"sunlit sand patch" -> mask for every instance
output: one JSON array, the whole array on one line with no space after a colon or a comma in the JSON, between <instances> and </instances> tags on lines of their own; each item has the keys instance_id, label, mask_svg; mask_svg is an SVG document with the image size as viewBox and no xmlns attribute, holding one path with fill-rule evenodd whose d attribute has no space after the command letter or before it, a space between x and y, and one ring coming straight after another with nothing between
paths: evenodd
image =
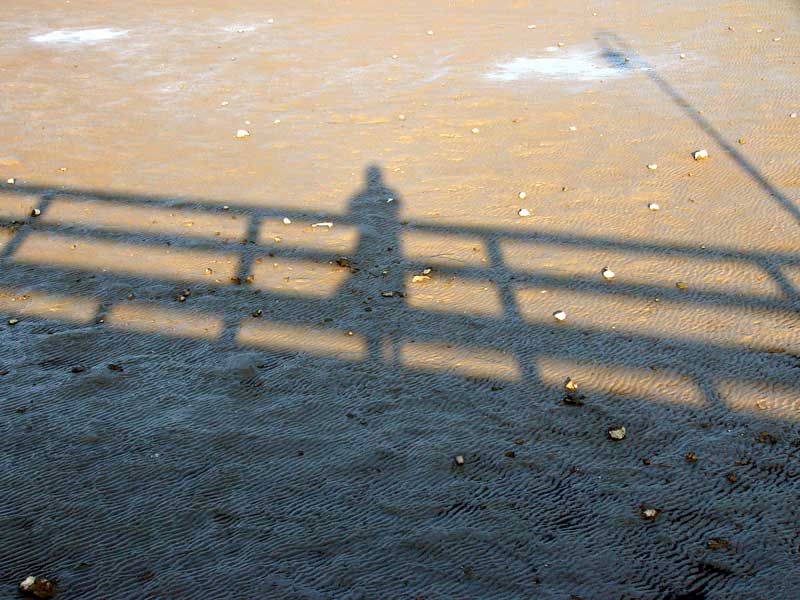
<instances>
[{"instance_id":1,"label":"sunlit sand patch","mask_svg":"<svg viewBox=\"0 0 800 600\"><path fill-rule=\"evenodd\" d=\"M173 337L212 340L219 338L224 326L222 319L216 316L185 309L179 309L148 302L127 302L113 306L105 318L105 322L108 327L119 330L139 333L163 335Z\"/></svg>"},{"instance_id":2,"label":"sunlit sand patch","mask_svg":"<svg viewBox=\"0 0 800 600\"><path fill-rule=\"evenodd\" d=\"M686 404L700 406L704 401L703 395L697 384L688 376L658 369L643 369L630 367L589 364L540 356L536 362L539 377L544 384L561 392L567 376L578 384L580 393L602 393L667 403Z\"/></svg>"},{"instance_id":3,"label":"sunlit sand patch","mask_svg":"<svg viewBox=\"0 0 800 600\"><path fill-rule=\"evenodd\" d=\"M301 353L319 357L328 357L351 361L363 361L366 356L366 343L361 335L348 335L346 331L342 331L304 325L272 322L264 320L249 319L242 322L236 336L236 343L242 346L255 347L276 352Z\"/></svg>"},{"instance_id":4,"label":"sunlit sand patch","mask_svg":"<svg viewBox=\"0 0 800 600\"><path fill-rule=\"evenodd\" d=\"M800 379L793 388L785 384L771 382L769 375L765 374L764 378L758 381L726 380L717 383L716 389L730 410L752 413L756 416L796 421L800 419Z\"/></svg>"},{"instance_id":5,"label":"sunlit sand patch","mask_svg":"<svg viewBox=\"0 0 800 600\"><path fill-rule=\"evenodd\" d=\"M52 224L102 229L113 231L124 231L141 234L145 233L196 238L230 239L239 240L244 238L247 232L247 218L241 215L226 213L216 213L205 211L128 205L110 202L64 198L58 198L53 200L41 216L41 222Z\"/></svg>"},{"instance_id":6,"label":"sunlit sand patch","mask_svg":"<svg viewBox=\"0 0 800 600\"><path fill-rule=\"evenodd\" d=\"M81 324L89 324L97 313L99 306L99 301L91 298L44 293L38 291L24 292L7 288L0 288L0 311L11 315L41 318Z\"/></svg>"},{"instance_id":7,"label":"sunlit sand patch","mask_svg":"<svg viewBox=\"0 0 800 600\"><path fill-rule=\"evenodd\" d=\"M595 279L599 285L605 283L600 274L603 267L610 267L615 273L614 286L626 283L651 286L661 286L673 292L678 281L686 282L691 290L762 296L780 297L781 292L779 286L761 266L743 261L652 253L618 251L567 245L507 240L500 243L503 262L510 270L549 277Z\"/></svg>"},{"instance_id":8,"label":"sunlit sand patch","mask_svg":"<svg viewBox=\"0 0 800 600\"><path fill-rule=\"evenodd\" d=\"M319 226L313 228L314 222L293 221L285 225L281 219L267 219L260 224L258 235L258 243L264 245L279 245L279 248L299 249L326 252L332 255L347 255L354 251L359 239L359 231L357 227L348 225L340 225L334 221L327 221L333 223L332 227Z\"/></svg>"},{"instance_id":9,"label":"sunlit sand patch","mask_svg":"<svg viewBox=\"0 0 800 600\"><path fill-rule=\"evenodd\" d=\"M118 38L127 35L128 30L122 30L110 28L99 28L95 29L69 30L55 30L47 33L31 36L30 40L35 43L52 44L93 44Z\"/></svg>"},{"instance_id":10,"label":"sunlit sand patch","mask_svg":"<svg viewBox=\"0 0 800 600\"><path fill-rule=\"evenodd\" d=\"M478 267L488 265L488 259L483 241L477 238L422 231L406 231L402 233L401 239L404 257L410 260L416 261L432 267L438 266L445 267L462 267L467 266Z\"/></svg>"},{"instance_id":11,"label":"sunlit sand patch","mask_svg":"<svg viewBox=\"0 0 800 600\"><path fill-rule=\"evenodd\" d=\"M134 275L157 279L180 281L202 281L211 283L217 281L227 284L236 273L239 258L235 255L188 249L177 249L166 246L128 244L104 240L95 240L77 236L57 235L34 232L25 237L11 258L15 262L52 267L64 267L85 272L108 272L123 275ZM205 269L211 269L212 273L208 273Z\"/></svg>"},{"instance_id":12,"label":"sunlit sand patch","mask_svg":"<svg viewBox=\"0 0 800 600\"><path fill-rule=\"evenodd\" d=\"M42 199L39 196L31 194L7 192L0 189L0 221L7 221L13 220L22 221L30 216L31 210L39 205Z\"/></svg>"},{"instance_id":13,"label":"sunlit sand patch","mask_svg":"<svg viewBox=\"0 0 800 600\"><path fill-rule=\"evenodd\" d=\"M511 355L489 348L474 346L454 346L443 343L404 343L400 349L400 359L402 367L437 372L451 372L470 377L476 377L512 381L517 381L520 377L519 367L516 359Z\"/></svg>"},{"instance_id":14,"label":"sunlit sand patch","mask_svg":"<svg viewBox=\"0 0 800 600\"><path fill-rule=\"evenodd\" d=\"M611 332L719 345L759 349L782 346L789 352L800 353L800 313L784 310L769 310L746 306L746 299L741 306L717 305L709 303L686 303L678 301L656 300L651 297L629 297L608 295L601 291L591 292L562 289L543 290L539 288L521 288L514 291L519 313L529 323L543 323L561 328ZM553 318L554 310L564 310L568 316L564 322L556 324Z\"/></svg>"},{"instance_id":15,"label":"sunlit sand patch","mask_svg":"<svg viewBox=\"0 0 800 600\"><path fill-rule=\"evenodd\" d=\"M318 298L332 296L347 280L351 274L348 269L324 262L319 262L287 259L278 257L272 258L264 257L259 259L252 267L252 288L267 292L281 294Z\"/></svg>"},{"instance_id":16,"label":"sunlit sand patch","mask_svg":"<svg viewBox=\"0 0 800 600\"><path fill-rule=\"evenodd\" d=\"M485 77L493 81L508 82L538 78L563 79L582 81L589 81L619 77L624 75L625 71L609 65L599 52L578 52L566 50L562 50L563 54L557 56L535 57L518 57L508 62L498 64ZM558 49L554 48L551 53Z\"/></svg>"},{"instance_id":17,"label":"sunlit sand patch","mask_svg":"<svg viewBox=\"0 0 800 600\"><path fill-rule=\"evenodd\" d=\"M449 277L440 279L435 276L431 280L417 283L413 283L413 275L408 274L405 281L407 302L410 307L420 310L499 318L503 315L503 308L498 291L493 282Z\"/></svg>"}]
</instances>

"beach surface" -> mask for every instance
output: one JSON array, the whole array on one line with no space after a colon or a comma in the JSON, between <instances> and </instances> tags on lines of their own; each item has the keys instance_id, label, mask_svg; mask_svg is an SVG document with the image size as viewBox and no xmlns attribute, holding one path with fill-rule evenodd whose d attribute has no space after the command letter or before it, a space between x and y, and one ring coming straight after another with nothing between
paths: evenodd
<instances>
[{"instance_id":1,"label":"beach surface","mask_svg":"<svg viewBox=\"0 0 800 600\"><path fill-rule=\"evenodd\" d=\"M29 0L0 18L0 595L12 599L28 574L57 580L57 599L246 598L326 600L653 599L789 599L800 589L800 8L795 1L511 1L151 2Z\"/></svg>"}]
</instances>

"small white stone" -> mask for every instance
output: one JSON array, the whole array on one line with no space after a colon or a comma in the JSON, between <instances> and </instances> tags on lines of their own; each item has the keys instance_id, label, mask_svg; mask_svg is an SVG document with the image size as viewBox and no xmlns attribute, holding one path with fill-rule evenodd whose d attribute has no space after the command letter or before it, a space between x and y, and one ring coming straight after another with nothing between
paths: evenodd
<instances>
[{"instance_id":1,"label":"small white stone","mask_svg":"<svg viewBox=\"0 0 800 600\"><path fill-rule=\"evenodd\" d=\"M17 324L19 321L18 319L14 318L7 320L8 325L12 326Z\"/></svg>"},{"instance_id":2,"label":"small white stone","mask_svg":"<svg viewBox=\"0 0 800 600\"><path fill-rule=\"evenodd\" d=\"M654 203L654 202L648 204L648 209L652 211L656 211L660 210L660 207L658 203Z\"/></svg>"},{"instance_id":3,"label":"small white stone","mask_svg":"<svg viewBox=\"0 0 800 600\"><path fill-rule=\"evenodd\" d=\"M528 29L536 29L537 26L534 24L530 24L526 27L528 27Z\"/></svg>"},{"instance_id":4,"label":"small white stone","mask_svg":"<svg viewBox=\"0 0 800 600\"><path fill-rule=\"evenodd\" d=\"M243 129L239 129L236 133L236 137L239 138L245 138L250 136L250 132L247 130Z\"/></svg>"},{"instance_id":5,"label":"small white stone","mask_svg":"<svg viewBox=\"0 0 800 600\"><path fill-rule=\"evenodd\" d=\"M246 125L250 125L251 123L251 121L247 120L245 122Z\"/></svg>"},{"instance_id":6,"label":"small white stone","mask_svg":"<svg viewBox=\"0 0 800 600\"><path fill-rule=\"evenodd\" d=\"M412 278L412 283L418 283L428 281L432 278L431 277L427 275L414 275Z\"/></svg>"},{"instance_id":7,"label":"small white stone","mask_svg":"<svg viewBox=\"0 0 800 600\"><path fill-rule=\"evenodd\" d=\"M431 36L434 35L434 31L432 30L428 30L427 33L427 35Z\"/></svg>"},{"instance_id":8,"label":"small white stone","mask_svg":"<svg viewBox=\"0 0 800 600\"><path fill-rule=\"evenodd\" d=\"M553 317L558 321L564 321L567 317L566 313L562 310L558 310L553 313Z\"/></svg>"},{"instance_id":9,"label":"small white stone","mask_svg":"<svg viewBox=\"0 0 800 600\"><path fill-rule=\"evenodd\" d=\"M573 125L574 126L570 126L569 129L571 131L577 131L577 127Z\"/></svg>"},{"instance_id":10,"label":"small white stone","mask_svg":"<svg viewBox=\"0 0 800 600\"><path fill-rule=\"evenodd\" d=\"M656 163L652 163L647 165L647 168L651 170L655 170L659 167L658 166Z\"/></svg>"},{"instance_id":11,"label":"small white stone","mask_svg":"<svg viewBox=\"0 0 800 600\"><path fill-rule=\"evenodd\" d=\"M391 57L392 59L396 59L400 57L399 56L398 54L392 54Z\"/></svg>"},{"instance_id":12,"label":"small white stone","mask_svg":"<svg viewBox=\"0 0 800 600\"><path fill-rule=\"evenodd\" d=\"M522 217L527 217L531 216L531 212L526 208L523 208L518 211L518 215Z\"/></svg>"},{"instance_id":13,"label":"small white stone","mask_svg":"<svg viewBox=\"0 0 800 600\"><path fill-rule=\"evenodd\" d=\"M386 203L391 203L395 200L394 199L393 197L389 197L388 199L387 197Z\"/></svg>"},{"instance_id":14,"label":"small white stone","mask_svg":"<svg viewBox=\"0 0 800 600\"><path fill-rule=\"evenodd\" d=\"M479 133L480 129L476 127L471 129L472 133L475 134Z\"/></svg>"},{"instance_id":15,"label":"small white stone","mask_svg":"<svg viewBox=\"0 0 800 600\"><path fill-rule=\"evenodd\" d=\"M274 22L274 18L270 18L266 21L270 24L273 24Z\"/></svg>"},{"instance_id":16,"label":"small white stone","mask_svg":"<svg viewBox=\"0 0 800 600\"><path fill-rule=\"evenodd\" d=\"M697 161L702 160L708 158L709 154L708 154L707 150L703 149L699 150L692 153L693 158Z\"/></svg>"},{"instance_id":17,"label":"small white stone","mask_svg":"<svg viewBox=\"0 0 800 600\"><path fill-rule=\"evenodd\" d=\"M608 434L611 439L616 441L623 440L626 436L626 428L623 426L616 426L608 428Z\"/></svg>"},{"instance_id":18,"label":"small white stone","mask_svg":"<svg viewBox=\"0 0 800 600\"><path fill-rule=\"evenodd\" d=\"M228 106L229 104L229 102L227 101L222 101L220 104L220 106Z\"/></svg>"},{"instance_id":19,"label":"small white stone","mask_svg":"<svg viewBox=\"0 0 800 600\"><path fill-rule=\"evenodd\" d=\"M31 212L31 216L33 217L37 217L41 215L41 210L38 208L33 208Z\"/></svg>"},{"instance_id":20,"label":"small white stone","mask_svg":"<svg viewBox=\"0 0 800 600\"><path fill-rule=\"evenodd\" d=\"M16 179L12 177L13 178L9 178L6 180L7 184L12 185L13 185L16 183Z\"/></svg>"},{"instance_id":21,"label":"small white stone","mask_svg":"<svg viewBox=\"0 0 800 600\"><path fill-rule=\"evenodd\" d=\"M781 40L781 37L776 37L772 39L773 42L777 42Z\"/></svg>"},{"instance_id":22,"label":"small white stone","mask_svg":"<svg viewBox=\"0 0 800 600\"><path fill-rule=\"evenodd\" d=\"M274 124L279 124L281 123L281 119L278 118L273 121Z\"/></svg>"},{"instance_id":23,"label":"small white stone","mask_svg":"<svg viewBox=\"0 0 800 600\"><path fill-rule=\"evenodd\" d=\"M798 114L794 112L789 115L791 119L792 118L797 118Z\"/></svg>"},{"instance_id":24,"label":"small white stone","mask_svg":"<svg viewBox=\"0 0 800 600\"><path fill-rule=\"evenodd\" d=\"M282 220L283 224L288 225L292 223L291 219L287 217L284 217Z\"/></svg>"},{"instance_id":25,"label":"small white stone","mask_svg":"<svg viewBox=\"0 0 800 600\"><path fill-rule=\"evenodd\" d=\"M332 228L334 223L330 222L318 222L320 223L316 223L312 224L312 228Z\"/></svg>"},{"instance_id":26,"label":"small white stone","mask_svg":"<svg viewBox=\"0 0 800 600\"><path fill-rule=\"evenodd\" d=\"M559 47L564 47L565 45L566 44L562 42L558 42L557 45Z\"/></svg>"},{"instance_id":27,"label":"small white stone","mask_svg":"<svg viewBox=\"0 0 800 600\"><path fill-rule=\"evenodd\" d=\"M604 267L601 272L602 272L603 277L608 280L610 280L614 278L615 277L615 273L609 268L608 267Z\"/></svg>"},{"instance_id":28,"label":"small white stone","mask_svg":"<svg viewBox=\"0 0 800 600\"><path fill-rule=\"evenodd\" d=\"M454 459L455 464L458 466L462 466L465 464L465 460L463 456L461 455L457 455Z\"/></svg>"},{"instance_id":29,"label":"small white stone","mask_svg":"<svg viewBox=\"0 0 800 600\"><path fill-rule=\"evenodd\" d=\"M525 199L527 196L526 192L522 191L520 193L519 191L518 197L521 199Z\"/></svg>"},{"instance_id":30,"label":"small white stone","mask_svg":"<svg viewBox=\"0 0 800 600\"><path fill-rule=\"evenodd\" d=\"M686 58L686 54L685 53L681 53L679 56L680 59L684 59Z\"/></svg>"},{"instance_id":31,"label":"small white stone","mask_svg":"<svg viewBox=\"0 0 800 600\"><path fill-rule=\"evenodd\" d=\"M404 121L406 120L406 116L404 114L400 114L398 117L399 120Z\"/></svg>"}]
</instances>

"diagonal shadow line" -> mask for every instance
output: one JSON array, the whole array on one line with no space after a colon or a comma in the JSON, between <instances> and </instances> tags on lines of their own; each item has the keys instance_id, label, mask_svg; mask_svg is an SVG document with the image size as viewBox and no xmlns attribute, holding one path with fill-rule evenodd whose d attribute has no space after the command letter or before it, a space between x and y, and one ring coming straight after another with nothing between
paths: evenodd
<instances>
[{"instance_id":1,"label":"diagonal shadow line","mask_svg":"<svg viewBox=\"0 0 800 600\"><path fill-rule=\"evenodd\" d=\"M615 68L626 69L633 67L644 67L644 72L666 96L670 98L701 130L712 138L756 184L763 190L800 225L800 209L785 195L775 188L753 163L752 163L724 138L720 132L694 108L692 104L684 97L667 81L622 38L613 31L602 30L597 33L604 58Z\"/></svg>"}]
</instances>

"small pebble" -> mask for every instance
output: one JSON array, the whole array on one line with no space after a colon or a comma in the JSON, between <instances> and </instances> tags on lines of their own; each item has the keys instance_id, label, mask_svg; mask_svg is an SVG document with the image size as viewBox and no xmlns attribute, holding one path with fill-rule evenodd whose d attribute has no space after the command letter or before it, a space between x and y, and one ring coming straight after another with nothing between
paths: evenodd
<instances>
[{"instance_id":1,"label":"small pebble","mask_svg":"<svg viewBox=\"0 0 800 600\"><path fill-rule=\"evenodd\" d=\"M687 290L688 288L688 284L684 282L680 281L676 283L676 288L682 290Z\"/></svg>"},{"instance_id":2,"label":"small pebble","mask_svg":"<svg viewBox=\"0 0 800 600\"><path fill-rule=\"evenodd\" d=\"M261 317L263 313L262 309L257 309L251 313L251 316L254 318L259 318Z\"/></svg>"},{"instance_id":3,"label":"small pebble","mask_svg":"<svg viewBox=\"0 0 800 600\"><path fill-rule=\"evenodd\" d=\"M10 327L19 323L19 320L15 318L12 318L7 321L7 322Z\"/></svg>"},{"instance_id":4,"label":"small pebble","mask_svg":"<svg viewBox=\"0 0 800 600\"><path fill-rule=\"evenodd\" d=\"M526 27L528 27L528 29L536 29L537 26L534 24L530 24Z\"/></svg>"},{"instance_id":5,"label":"small pebble","mask_svg":"<svg viewBox=\"0 0 800 600\"><path fill-rule=\"evenodd\" d=\"M399 58L399 55L397 54L393 54L392 53L391 58L395 59Z\"/></svg>"},{"instance_id":6,"label":"small pebble","mask_svg":"<svg viewBox=\"0 0 800 600\"><path fill-rule=\"evenodd\" d=\"M615 426L608 429L608 434L609 438L615 441L619 441L625 439L626 435L626 428L623 426Z\"/></svg>"},{"instance_id":7,"label":"small pebble","mask_svg":"<svg viewBox=\"0 0 800 600\"><path fill-rule=\"evenodd\" d=\"M602 272L602 275L605 279L610 280L614 278L615 277L615 273L609 268L608 267L604 267L601 272Z\"/></svg>"},{"instance_id":8,"label":"small pebble","mask_svg":"<svg viewBox=\"0 0 800 600\"><path fill-rule=\"evenodd\" d=\"M463 456L461 455L457 455L454 459L454 463L458 466L462 466L465 464L465 460Z\"/></svg>"},{"instance_id":9,"label":"small pebble","mask_svg":"<svg viewBox=\"0 0 800 600\"><path fill-rule=\"evenodd\" d=\"M527 196L526 192L522 191L523 192L519 192L518 197L521 199L525 199Z\"/></svg>"},{"instance_id":10,"label":"small pebble","mask_svg":"<svg viewBox=\"0 0 800 600\"><path fill-rule=\"evenodd\" d=\"M209 275L213 274L213 270L210 268L206 268L205 270L205 274L208 275Z\"/></svg>"},{"instance_id":11,"label":"small pebble","mask_svg":"<svg viewBox=\"0 0 800 600\"><path fill-rule=\"evenodd\" d=\"M553 313L553 317L558 321L564 321L567 317L566 313L562 310L558 310Z\"/></svg>"},{"instance_id":12,"label":"small pebble","mask_svg":"<svg viewBox=\"0 0 800 600\"><path fill-rule=\"evenodd\" d=\"M692 157L697 161L702 160L708 158L709 155L707 151L708 150L702 149L697 151L692 152Z\"/></svg>"},{"instance_id":13,"label":"small pebble","mask_svg":"<svg viewBox=\"0 0 800 600\"><path fill-rule=\"evenodd\" d=\"M781 40L781 37L776 37L772 39L773 42L777 42Z\"/></svg>"},{"instance_id":14,"label":"small pebble","mask_svg":"<svg viewBox=\"0 0 800 600\"><path fill-rule=\"evenodd\" d=\"M655 170L659 167L658 166L656 163L652 163L647 165L647 168L651 170Z\"/></svg>"},{"instance_id":15,"label":"small pebble","mask_svg":"<svg viewBox=\"0 0 800 600\"><path fill-rule=\"evenodd\" d=\"M281 119L277 118L275 119L274 119L273 123L275 124L279 124L281 123Z\"/></svg>"},{"instance_id":16,"label":"small pebble","mask_svg":"<svg viewBox=\"0 0 800 600\"><path fill-rule=\"evenodd\" d=\"M31 215L32 217L36 217L41 215L41 210L38 208L34 208L33 210L32 208Z\"/></svg>"},{"instance_id":17,"label":"small pebble","mask_svg":"<svg viewBox=\"0 0 800 600\"><path fill-rule=\"evenodd\" d=\"M426 275L414 275L412 278L412 283L418 283L431 280L430 276Z\"/></svg>"},{"instance_id":18,"label":"small pebble","mask_svg":"<svg viewBox=\"0 0 800 600\"><path fill-rule=\"evenodd\" d=\"M531 216L531 212L527 209L523 208L518 211L518 215L522 217L527 217Z\"/></svg>"},{"instance_id":19,"label":"small pebble","mask_svg":"<svg viewBox=\"0 0 800 600\"><path fill-rule=\"evenodd\" d=\"M284 217L282 220L283 224L287 225L292 223L291 219L287 217Z\"/></svg>"},{"instance_id":20,"label":"small pebble","mask_svg":"<svg viewBox=\"0 0 800 600\"><path fill-rule=\"evenodd\" d=\"M404 121L406 120L406 116L404 114L400 114L398 117L399 120Z\"/></svg>"},{"instance_id":21,"label":"small pebble","mask_svg":"<svg viewBox=\"0 0 800 600\"><path fill-rule=\"evenodd\" d=\"M565 43L563 42L558 42L557 45L559 47L564 47L565 45Z\"/></svg>"},{"instance_id":22,"label":"small pebble","mask_svg":"<svg viewBox=\"0 0 800 600\"><path fill-rule=\"evenodd\" d=\"M432 30L428 30L427 33L427 35L431 36L434 35L434 31Z\"/></svg>"},{"instance_id":23,"label":"small pebble","mask_svg":"<svg viewBox=\"0 0 800 600\"><path fill-rule=\"evenodd\" d=\"M247 130L243 129L239 129L236 133L236 137L238 138L242 138L249 137L251 133Z\"/></svg>"},{"instance_id":24,"label":"small pebble","mask_svg":"<svg viewBox=\"0 0 800 600\"><path fill-rule=\"evenodd\" d=\"M680 59L684 59L686 58L686 54L685 53L681 53L679 56Z\"/></svg>"},{"instance_id":25,"label":"small pebble","mask_svg":"<svg viewBox=\"0 0 800 600\"><path fill-rule=\"evenodd\" d=\"M743 138L740 138L737 140L740 145L744 145L746 142L747 141Z\"/></svg>"},{"instance_id":26,"label":"small pebble","mask_svg":"<svg viewBox=\"0 0 800 600\"><path fill-rule=\"evenodd\" d=\"M792 118L797 118L797 116L798 116L796 112L794 112L789 115L791 119ZM9 183L13 183L13 180L9 180Z\"/></svg>"},{"instance_id":27,"label":"small pebble","mask_svg":"<svg viewBox=\"0 0 800 600\"><path fill-rule=\"evenodd\" d=\"M472 133L475 134L479 133L480 129L476 127L477 128L472 128Z\"/></svg>"},{"instance_id":28,"label":"small pebble","mask_svg":"<svg viewBox=\"0 0 800 600\"><path fill-rule=\"evenodd\" d=\"M9 178L6 180L7 184L12 185L13 185L16 183L16 179L12 177L13 178Z\"/></svg>"},{"instance_id":29,"label":"small pebble","mask_svg":"<svg viewBox=\"0 0 800 600\"><path fill-rule=\"evenodd\" d=\"M229 104L229 102L227 101L222 101L220 104L220 106L228 106Z\"/></svg>"},{"instance_id":30,"label":"small pebble","mask_svg":"<svg viewBox=\"0 0 800 600\"><path fill-rule=\"evenodd\" d=\"M270 18L266 21L270 24L273 24L275 22L274 19L275 18Z\"/></svg>"},{"instance_id":31,"label":"small pebble","mask_svg":"<svg viewBox=\"0 0 800 600\"><path fill-rule=\"evenodd\" d=\"M571 131L577 131L577 127L573 125L574 126L570 126L569 129Z\"/></svg>"},{"instance_id":32,"label":"small pebble","mask_svg":"<svg viewBox=\"0 0 800 600\"><path fill-rule=\"evenodd\" d=\"M86 369L85 367L81 366L75 366L71 368L71 372L74 373L81 373L85 371Z\"/></svg>"},{"instance_id":33,"label":"small pebble","mask_svg":"<svg viewBox=\"0 0 800 600\"><path fill-rule=\"evenodd\" d=\"M19 592L25 595L41 599L46 599L53 598L55 594L55 583L45 578L31 576L27 576L19 585Z\"/></svg>"},{"instance_id":34,"label":"small pebble","mask_svg":"<svg viewBox=\"0 0 800 600\"><path fill-rule=\"evenodd\" d=\"M334 223L330 222L318 222L320 223L316 223L312 224L312 228L332 228Z\"/></svg>"},{"instance_id":35,"label":"small pebble","mask_svg":"<svg viewBox=\"0 0 800 600\"><path fill-rule=\"evenodd\" d=\"M575 381L568 377L566 378L564 385L564 389L569 393L574 393L578 391L578 385Z\"/></svg>"},{"instance_id":36,"label":"small pebble","mask_svg":"<svg viewBox=\"0 0 800 600\"><path fill-rule=\"evenodd\" d=\"M688 463L693 463L697 461L697 456L694 452L690 452L685 455L685 461Z\"/></svg>"},{"instance_id":37,"label":"small pebble","mask_svg":"<svg viewBox=\"0 0 800 600\"><path fill-rule=\"evenodd\" d=\"M640 516L645 520L653 521L657 518L661 511L657 509L653 508L646 508L642 507L640 511Z\"/></svg>"},{"instance_id":38,"label":"small pebble","mask_svg":"<svg viewBox=\"0 0 800 600\"><path fill-rule=\"evenodd\" d=\"M656 211L660 210L660 207L658 203L649 203L648 205L648 209L652 211Z\"/></svg>"}]
</instances>

